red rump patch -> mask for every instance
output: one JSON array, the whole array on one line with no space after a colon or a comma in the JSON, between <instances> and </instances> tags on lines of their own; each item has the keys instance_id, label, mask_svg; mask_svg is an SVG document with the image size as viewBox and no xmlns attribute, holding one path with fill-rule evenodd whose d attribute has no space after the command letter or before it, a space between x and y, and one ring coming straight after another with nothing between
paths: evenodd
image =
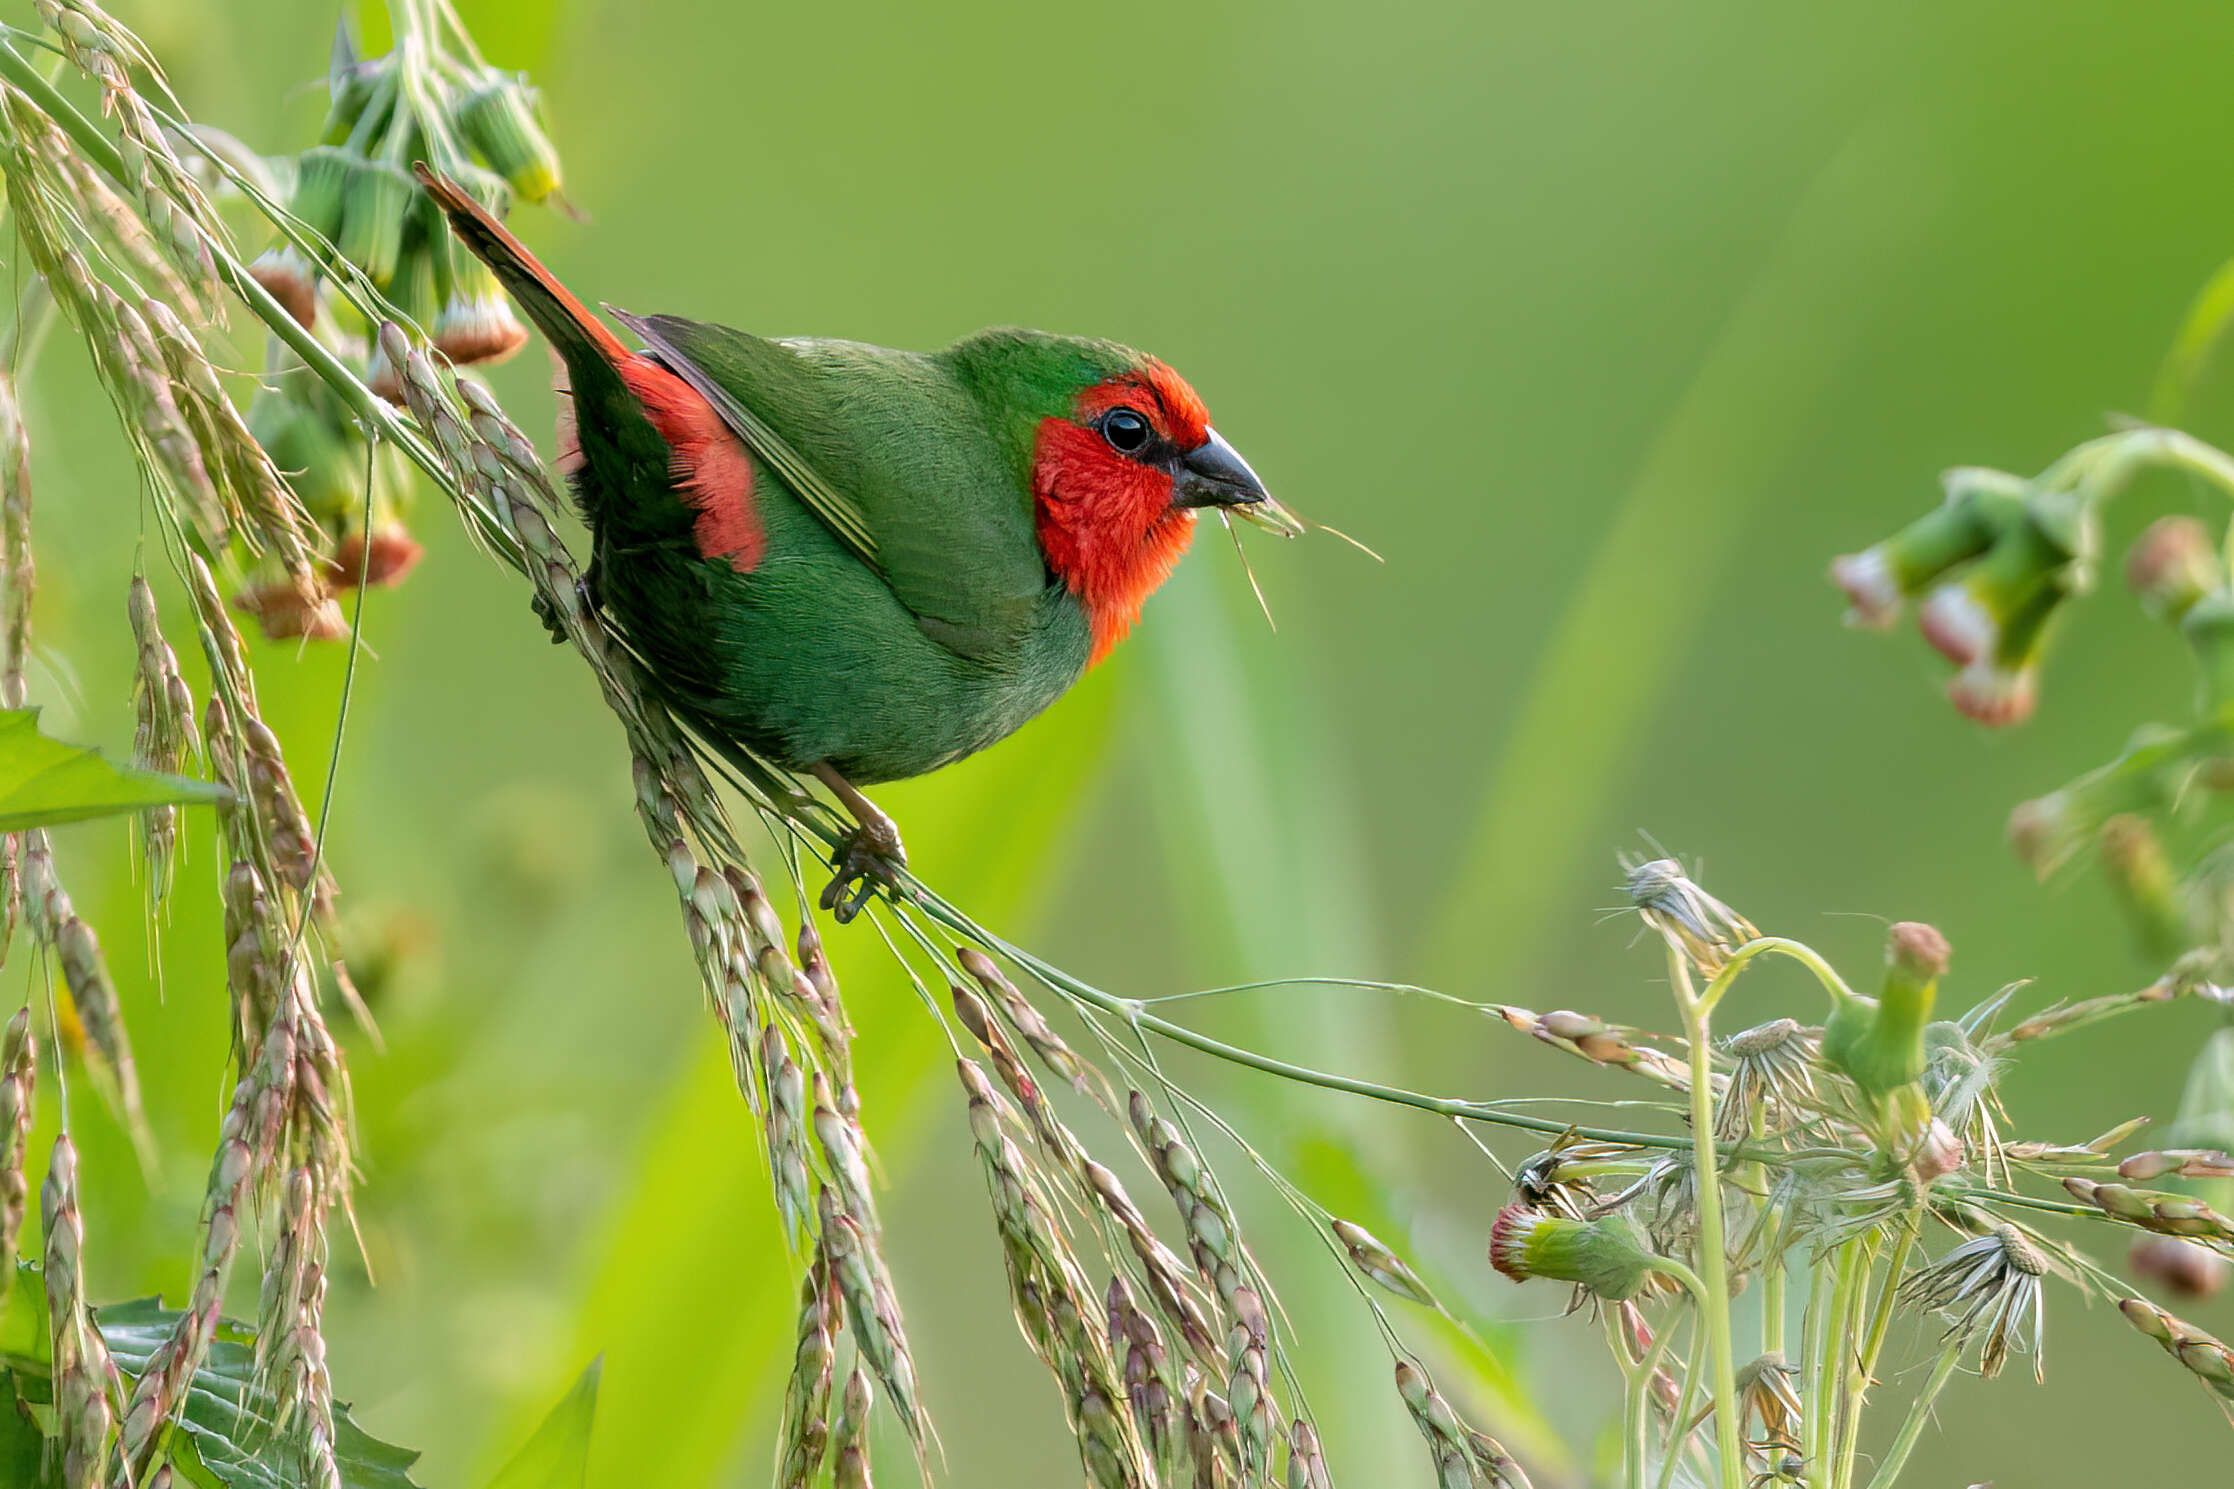
<instances>
[{"instance_id":1,"label":"red rump patch","mask_svg":"<svg viewBox=\"0 0 2234 1489\"><path fill-rule=\"evenodd\" d=\"M1208 438L1208 414L1192 389L1165 364L1151 359L1141 368L1088 388L1078 399L1078 421L1056 417L1042 419L1036 435L1033 481L1037 534L1050 569L1082 601L1093 633L1092 664L1101 661L1137 620L1146 598L1165 581L1191 541L1195 512L1173 505L1171 476L1114 451L1087 422L1120 405L1136 409L1177 449L1192 450Z\"/></svg>"},{"instance_id":2,"label":"red rump patch","mask_svg":"<svg viewBox=\"0 0 2234 1489\"><path fill-rule=\"evenodd\" d=\"M753 473L749 454L711 405L683 379L646 356L626 353L614 360L624 384L641 403L648 419L670 448L670 476L684 502L694 510L693 535L700 556L725 561L741 574L755 569L765 551L765 535L753 503ZM557 465L570 476L581 464L576 414L563 363L555 360L553 387L558 396Z\"/></svg>"}]
</instances>

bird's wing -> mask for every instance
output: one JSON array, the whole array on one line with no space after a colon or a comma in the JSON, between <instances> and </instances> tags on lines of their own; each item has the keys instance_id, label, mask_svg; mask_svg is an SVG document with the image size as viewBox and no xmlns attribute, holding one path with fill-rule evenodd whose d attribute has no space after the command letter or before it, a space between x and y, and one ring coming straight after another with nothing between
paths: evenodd
<instances>
[{"instance_id":1,"label":"bird's wing","mask_svg":"<svg viewBox=\"0 0 2234 1489\"><path fill-rule=\"evenodd\" d=\"M725 327L666 316L630 316L614 311L654 355L700 393L751 452L851 553L881 576L931 639L964 657L987 657L1017 643L1030 627L1047 581L1026 491L1015 472L1005 469L979 409L943 370L922 356L843 342L784 343Z\"/></svg>"}]
</instances>

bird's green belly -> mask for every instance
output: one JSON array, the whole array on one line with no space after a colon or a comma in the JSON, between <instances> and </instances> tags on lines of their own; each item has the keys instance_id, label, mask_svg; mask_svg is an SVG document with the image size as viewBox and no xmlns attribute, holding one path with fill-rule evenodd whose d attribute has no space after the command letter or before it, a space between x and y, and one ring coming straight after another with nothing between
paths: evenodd
<instances>
[{"instance_id":1,"label":"bird's green belly","mask_svg":"<svg viewBox=\"0 0 2234 1489\"><path fill-rule=\"evenodd\" d=\"M799 770L826 761L858 785L922 775L1002 739L1054 702L1084 671L1090 647L1089 625L1075 599L1052 587L1015 643L978 659L964 658L933 641L878 577L849 556L810 543L776 544L749 575L681 553L610 555L601 563L600 597L653 668L671 698L694 726L733 740L780 767Z\"/></svg>"}]
</instances>

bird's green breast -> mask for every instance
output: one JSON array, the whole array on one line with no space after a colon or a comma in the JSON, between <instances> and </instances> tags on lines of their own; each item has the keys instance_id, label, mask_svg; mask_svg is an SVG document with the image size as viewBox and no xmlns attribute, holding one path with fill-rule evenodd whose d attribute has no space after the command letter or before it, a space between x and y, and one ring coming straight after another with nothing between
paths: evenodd
<instances>
[{"instance_id":1,"label":"bird's green breast","mask_svg":"<svg viewBox=\"0 0 2234 1489\"><path fill-rule=\"evenodd\" d=\"M1092 645L1086 616L1075 598L1058 584L1044 585L1007 637L968 656L941 644L880 576L849 553L765 468L756 467L754 500L768 539L763 557L748 574L676 546L600 557L600 597L692 723L734 739L777 765L799 770L825 760L858 785L921 775L997 742L1045 709L1082 675Z\"/></svg>"}]
</instances>

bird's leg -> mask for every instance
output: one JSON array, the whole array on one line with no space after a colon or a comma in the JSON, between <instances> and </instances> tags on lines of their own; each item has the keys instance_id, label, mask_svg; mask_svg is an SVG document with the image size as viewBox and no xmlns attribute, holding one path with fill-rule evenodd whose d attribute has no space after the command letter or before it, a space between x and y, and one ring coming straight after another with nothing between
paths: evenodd
<instances>
[{"instance_id":1,"label":"bird's leg","mask_svg":"<svg viewBox=\"0 0 2234 1489\"><path fill-rule=\"evenodd\" d=\"M568 639L563 623L555 609L539 592L531 602L531 607L550 635L553 644L564 644ZM598 607L597 565L594 556L588 569L575 583L577 601L585 614L594 614Z\"/></svg>"},{"instance_id":2,"label":"bird's leg","mask_svg":"<svg viewBox=\"0 0 2234 1489\"><path fill-rule=\"evenodd\" d=\"M843 924L852 920L874 892L876 884L894 885L907 860L896 823L826 761L812 766L812 773L829 788L858 824L837 847L829 862L836 873L820 897L820 906Z\"/></svg>"}]
</instances>

